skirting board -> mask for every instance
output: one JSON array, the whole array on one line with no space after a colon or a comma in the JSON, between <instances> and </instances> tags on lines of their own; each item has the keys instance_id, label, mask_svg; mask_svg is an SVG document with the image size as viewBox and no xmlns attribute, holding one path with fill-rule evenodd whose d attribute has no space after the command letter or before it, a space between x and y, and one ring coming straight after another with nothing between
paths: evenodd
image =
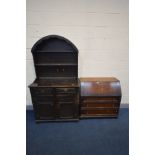
<instances>
[{"instance_id":1,"label":"skirting board","mask_svg":"<svg viewBox=\"0 0 155 155\"><path fill-rule=\"evenodd\" d=\"M126 104L122 104L121 103L120 108L129 108L129 104L125 103ZM26 105L26 110L33 110L33 106L31 105Z\"/></svg>"}]
</instances>

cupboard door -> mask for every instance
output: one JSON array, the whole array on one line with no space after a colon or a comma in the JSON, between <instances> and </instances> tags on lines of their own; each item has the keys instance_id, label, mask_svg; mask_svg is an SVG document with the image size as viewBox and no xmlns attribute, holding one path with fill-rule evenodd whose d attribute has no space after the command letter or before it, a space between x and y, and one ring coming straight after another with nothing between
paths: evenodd
<instances>
[{"instance_id":1,"label":"cupboard door","mask_svg":"<svg viewBox=\"0 0 155 155\"><path fill-rule=\"evenodd\" d=\"M50 119L54 119L55 118L55 114L54 105L52 104L34 104L34 107L36 119L43 119L47 120Z\"/></svg>"},{"instance_id":2,"label":"cupboard door","mask_svg":"<svg viewBox=\"0 0 155 155\"><path fill-rule=\"evenodd\" d=\"M76 107L74 103L66 103L68 104L64 103L61 103L59 107L59 114L60 118L73 118L77 116L77 111Z\"/></svg>"}]
</instances>

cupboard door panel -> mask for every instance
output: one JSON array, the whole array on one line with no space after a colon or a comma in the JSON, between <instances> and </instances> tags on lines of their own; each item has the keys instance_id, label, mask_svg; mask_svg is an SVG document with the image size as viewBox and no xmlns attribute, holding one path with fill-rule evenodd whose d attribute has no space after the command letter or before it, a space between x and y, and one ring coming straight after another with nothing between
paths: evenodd
<instances>
[{"instance_id":1,"label":"cupboard door panel","mask_svg":"<svg viewBox=\"0 0 155 155\"><path fill-rule=\"evenodd\" d=\"M74 104L60 104L60 112L59 110L60 114L60 118L74 118L76 115L77 114L76 107Z\"/></svg>"},{"instance_id":2,"label":"cupboard door panel","mask_svg":"<svg viewBox=\"0 0 155 155\"><path fill-rule=\"evenodd\" d=\"M35 109L35 114L37 119L53 119L55 116L54 109L54 105L52 104L39 104L35 105L37 104L34 105Z\"/></svg>"}]
</instances>

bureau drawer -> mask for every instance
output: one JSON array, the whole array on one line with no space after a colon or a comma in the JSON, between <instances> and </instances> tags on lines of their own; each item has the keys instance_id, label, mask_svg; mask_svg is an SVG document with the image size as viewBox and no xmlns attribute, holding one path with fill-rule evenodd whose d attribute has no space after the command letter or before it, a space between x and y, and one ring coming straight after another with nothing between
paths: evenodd
<instances>
[{"instance_id":1,"label":"bureau drawer","mask_svg":"<svg viewBox=\"0 0 155 155\"><path fill-rule=\"evenodd\" d=\"M119 101L117 100L119 99L115 98L110 97L112 98L108 97L109 98L101 97L91 97L93 98L89 97L91 98L83 98L82 101L83 103L87 102L88 103L115 103Z\"/></svg>"},{"instance_id":2,"label":"bureau drawer","mask_svg":"<svg viewBox=\"0 0 155 155\"><path fill-rule=\"evenodd\" d=\"M54 92L53 89L54 88L31 88L33 94L34 93L36 95L50 94L52 94Z\"/></svg>"},{"instance_id":3,"label":"bureau drawer","mask_svg":"<svg viewBox=\"0 0 155 155\"><path fill-rule=\"evenodd\" d=\"M56 88L56 93L60 94L58 93L63 94L68 93L75 94L77 92L75 88Z\"/></svg>"},{"instance_id":4,"label":"bureau drawer","mask_svg":"<svg viewBox=\"0 0 155 155\"><path fill-rule=\"evenodd\" d=\"M110 109L106 108L104 109L81 109L81 115L100 115L98 116L103 115L114 115L118 113L118 109L116 108L110 108L112 109L108 108Z\"/></svg>"},{"instance_id":5,"label":"bureau drawer","mask_svg":"<svg viewBox=\"0 0 155 155\"><path fill-rule=\"evenodd\" d=\"M92 102L88 102L90 103L85 102L81 104L81 107L104 107L102 108L106 107L104 108L108 107L107 108L109 107L114 108L112 107L117 107L120 105L117 103L113 103L99 102L94 102L96 103Z\"/></svg>"},{"instance_id":6,"label":"bureau drawer","mask_svg":"<svg viewBox=\"0 0 155 155\"><path fill-rule=\"evenodd\" d=\"M118 107L119 105L119 103L117 99L115 98L84 98L86 99L82 99L81 106L82 107Z\"/></svg>"}]
</instances>

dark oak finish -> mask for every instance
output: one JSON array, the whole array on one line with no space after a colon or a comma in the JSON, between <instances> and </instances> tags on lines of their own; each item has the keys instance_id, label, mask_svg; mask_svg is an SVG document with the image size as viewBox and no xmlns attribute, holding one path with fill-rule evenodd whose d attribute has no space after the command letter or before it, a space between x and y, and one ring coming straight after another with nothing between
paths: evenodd
<instances>
[{"instance_id":1,"label":"dark oak finish","mask_svg":"<svg viewBox=\"0 0 155 155\"><path fill-rule=\"evenodd\" d=\"M119 80L115 79L117 78L110 77L108 78L80 78L81 91L80 108L80 116L81 118L94 117L117 117L118 115L120 105L121 97L121 89Z\"/></svg>"},{"instance_id":2,"label":"dark oak finish","mask_svg":"<svg viewBox=\"0 0 155 155\"><path fill-rule=\"evenodd\" d=\"M36 78L34 82L29 86L31 94L35 116L36 121L50 121L73 120L79 120L79 85L80 87L78 76L78 49L70 41L63 37L55 35L51 35L43 38L36 42L31 51L33 56L35 70L36 74Z\"/></svg>"}]
</instances>

